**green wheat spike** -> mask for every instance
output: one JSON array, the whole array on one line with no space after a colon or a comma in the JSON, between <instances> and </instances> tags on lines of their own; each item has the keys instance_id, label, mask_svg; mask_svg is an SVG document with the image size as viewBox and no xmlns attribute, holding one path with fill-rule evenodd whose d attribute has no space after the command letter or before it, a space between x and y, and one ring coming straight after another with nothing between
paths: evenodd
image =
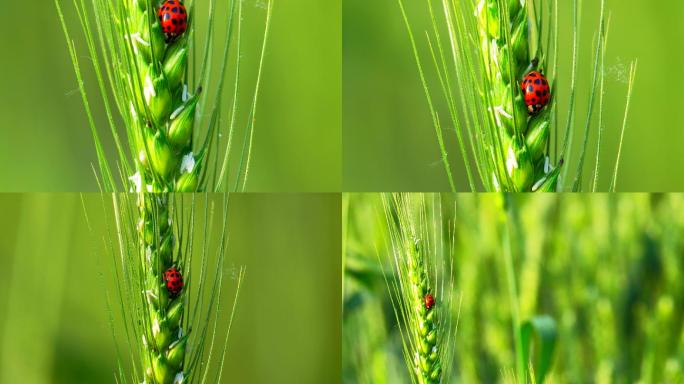
<instances>
[{"instance_id":1,"label":"green wheat spike","mask_svg":"<svg viewBox=\"0 0 684 384\"><path fill-rule=\"evenodd\" d=\"M108 202L108 196L102 195L103 204L111 203L114 227L108 229L107 243L112 258L117 290L113 295L118 301L107 302L111 311L116 309L123 318L123 333L113 332L119 353L117 379L122 382L157 384L219 381L223 371L228 340L242 280L246 273L241 267L236 277L237 286L225 336L217 331L219 316L223 307L224 271L226 264L228 197L219 195L220 203L213 197L198 198L194 195L146 194L113 194ZM182 271L186 286L176 295L171 295L163 278L164 272L173 265ZM220 217L219 238L212 238L216 222L215 217ZM194 241L193 236L203 231L205 235ZM219 213L215 214L215 205L220 205ZM144 220L137 218L143 210ZM195 263L196 256L200 256L199 263ZM196 264L200 270L192 269ZM130 370L123 368L130 365Z\"/></svg>"},{"instance_id":2,"label":"green wheat spike","mask_svg":"<svg viewBox=\"0 0 684 384\"><path fill-rule=\"evenodd\" d=\"M162 30L157 13L163 2L159 0L127 0L113 3L106 0L95 0L87 5L85 0L72 0L85 41L85 48L92 61L100 98L104 107L108 129L102 129L92 113L92 101L87 92L77 48L62 11L64 0L55 0L95 144L98 158L97 177L103 191L168 192L190 192L231 188L245 190L253 144L256 109L273 6L270 0L267 5L265 25L252 101L249 108L241 108L238 102L241 78L242 53L241 38L243 1L232 0L226 4L227 29L224 36L217 36L215 25L218 10L214 0L209 1L208 29L205 35L197 36L196 23L205 16L198 13L192 1L187 2L188 30L179 36L167 36ZM235 152L234 134L239 124L238 114L240 110L250 111L240 152ZM235 81L229 104L223 98L225 80L231 70ZM106 137L111 137L118 159L113 166L104 150ZM223 48L217 55L213 46L218 40ZM203 51L196 51L198 40L204 40ZM221 115L229 116L227 125L221 123Z\"/></svg>"},{"instance_id":3,"label":"green wheat spike","mask_svg":"<svg viewBox=\"0 0 684 384\"><path fill-rule=\"evenodd\" d=\"M403 0L398 1L429 108L447 178L453 191L457 190L447 148L453 128L470 190L482 188L486 191L523 192L581 191L584 187L583 179L587 156L596 158L591 189L598 189L600 154L605 141L602 136L596 145L595 156L591 155L590 132L595 129L602 130L604 97L605 58L607 29L605 0L599 3L601 14L598 28L592 78L587 100L589 105L581 138L577 141L574 134L577 116L579 58L582 0L572 0L572 46L570 50L559 49L558 0L424 0L430 24L425 33L425 48L419 43L412 20ZM549 103L538 112L530 113L524 101L521 80L532 70L541 71L549 81L552 95ZM621 149L634 79L634 70L629 79L627 103L619 151L615 159L615 169L609 189L614 190L621 156ZM571 52L571 70L569 75L558 72L558 63L565 51ZM566 115L560 117L558 104L566 102L559 98L562 86L569 86ZM425 61L432 61L437 83L432 84L426 70ZM448 109L447 119L442 119L436 104L443 101ZM598 108L599 122L595 123L593 117ZM599 104L596 109L596 95L600 89Z\"/></svg>"},{"instance_id":4,"label":"green wheat spike","mask_svg":"<svg viewBox=\"0 0 684 384\"><path fill-rule=\"evenodd\" d=\"M453 299L453 272L449 244L442 237L442 218L438 195L433 196L399 194L391 196L384 196L383 202L391 245L390 263L395 274L393 278L385 276L396 319L400 326L404 357L412 382L420 384L446 383L450 374L452 355L454 348L455 325L451 318Z\"/></svg>"}]
</instances>

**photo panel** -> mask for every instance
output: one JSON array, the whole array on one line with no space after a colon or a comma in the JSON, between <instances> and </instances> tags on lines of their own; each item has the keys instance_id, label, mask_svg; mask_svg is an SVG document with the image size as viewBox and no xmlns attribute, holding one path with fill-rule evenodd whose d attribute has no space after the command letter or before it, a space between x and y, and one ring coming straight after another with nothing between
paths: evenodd
<instances>
[{"instance_id":1,"label":"photo panel","mask_svg":"<svg viewBox=\"0 0 684 384\"><path fill-rule=\"evenodd\" d=\"M681 382L684 372L684 331L682 297L684 195L678 194L344 194L344 294L342 356L343 383L412 383L419 382L546 383Z\"/></svg>"}]
</instances>

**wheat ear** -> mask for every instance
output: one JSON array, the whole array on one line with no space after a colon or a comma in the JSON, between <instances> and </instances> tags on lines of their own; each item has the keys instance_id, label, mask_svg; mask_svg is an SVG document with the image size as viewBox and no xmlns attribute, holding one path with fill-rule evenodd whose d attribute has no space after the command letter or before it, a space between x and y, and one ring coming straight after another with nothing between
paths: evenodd
<instances>
[{"instance_id":1,"label":"wheat ear","mask_svg":"<svg viewBox=\"0 0 684 384\"><path fill-rule=\"evenodd\" d=\"M479 184L487 191L524 192L564 190L569 187L574 191L582 190L587 155L590 149L590 135L594 119L596 96L606 75L600 59L605 54L607 37L606 0L597 1L600 13L593 64L593 74L582 135L578 144L575 136L577 81L579 62L581 0L572 0L572 49L559 49L558 0L425 0L431 26L426 32L428 59L432 62L436 77L436 93L423 63L424 59L403 0L398 0L435 129L444 167L452 190L456 190L446 145L449 132L437 109L435 94L439 94L448 108L449 121L453 126L470 189L477 191ZM535 101L535 86L522 88L522 84L533 71L542 73L542 88L550 86L541 103ZM569 84L567 116L559 117L558 83ZM561 52L572 52L570 76L559 74L558 63ZM599 130L603 129L603 97L602 93L598 106ZM635 62L631 67L628 91L630 97L636 66ZM599 138L594 162L599 163L603 141ZM593 172L593 179L598 180L598 165ZM617 170L620 160L618 152L615 162ZM631 99L628 95L625 116ZM623 121L622 134L627 125Z\"/></svg>"},{"instance_id":2,"label":"wheat ear","mask_svg":"<svg viewBox=\"0 0 684 384\"><path fill-rule=\"evenodd\" d=\"M190 90L184 80L188 62L188 38L186 34L172 40L166 37L157 18L157 11L160 4L155 1L141 0L128 0L125 6L123 29L128 32L124 38L129 44L132 54L119 77L129 91L130 135L133 139L134 150L137 155L136 164L138 180L134 182L140 191L143 185L150 192L175 191L193 191L197 189L200 167L195 164L195 157L192 151L193 130L195 123L196 109L202 87Z\"/></svg>"},{"instance_id":3,"label":"wheat ear","mask_svg":"<svg viewBox=\"0 0 684 384\"><path fill-rule=\"evenodd\" d=\"M182 265L175 265L179 260L174 257L175 238L173 233L168 194L139 194L140 221L138 227L140 247L140 255L144 255L141 261L141 268L146 284L146 311L149 315L149 322L143 335L143 361L146 381L150 383L169 383L177 377L182 377L187 339L187 335L182 333L181 322L184 309L185 294L183 289L178 295L171 295L165 284L164 273L173 266L177 267L182 274L184 270Z\"/></svg>"},{"instance_id":4,"label":"wheat ear","mask_svg":"<svg viewBox=\"0 0 684 384\"><path fill-rule=\"evenodd\" d=\"M497 172L493 176L504 190L522 191L537 190L555 190L558 177L558 166L551 172L547 151L550 132L550 104L539 113L530 117L519 85L525 74L532 70L544 71L545 66L545 56L537 43L535 53L530 53L530 10L528 1L480 0L477 6L478 31L480 39L486 85L483 87L482 98L495 121L495 126L498 131L493 137L495 142L491 143L491 151L496 151L495 157L499 157Z\"/></svg>"},{"instance_id":5,"label":"wheat ear","mask_svg":"<svg viewBox=\"0 0 684 384\"><path fill-rule=\"evenodd\" d=\"M111 238L105 240L112 256L114 277L117 284L116 301L108 304L111 314L113 305L120 307L119 314L123 322L123 332L117 332L113 320L111 324L117 348L123 342L124 348L118 350L118 362L117 383L170 384L220 382L223 371L228 339L244 272L243 267L236 275L237 287L226 332L220 343L221 333L217 329L224 298L223 288L227 241L228 195L218 196L202 194L112 194L115 229L108 229ZM170 287L167 273L172 266L181 274L185 285ZM219 215L222 225L219 231L214 231L215 201L221 198ZM211 232L219 232L220 236L215 239ZM107 197L102 195L104 205Z\"/></svg>"},{"instance_id":6,"label":"wheat ear","mask_svg":"<svg viewBox=\"0 0 684 384\"><path fill-rule=\"evenodd\" d=\"M61 9L61 0L55 0L76 74L97 152L98 162L98 182L104 191L130 190L138 192L188 192L223 189L232 175L231 188L244 190L252 149L257 100L272 11L272 2L268 1L264 35L251 108L239 108L242 25L242 0L232 0L225 3L227 15L227 29L219 51L213 46L217 43L215 21L218 10L214 0L209 1L208 29L205 35L198 36L195 27L195 1L129 0L116 1L94 0L87 6L85 0L73 0L92 63L110 130L100 130L92 112L76 48ZM162 30L161 7L173 9L187 17L187 31L172 34ZM236 115L243 109L249 112L242 143L242 154L233 160L234 134L240 122ZM102 137L111 135L118 157L116 165L112 166L105 153ZM234 53L232 100L224 100L224 85ZM204 41L204 52L197 52L198 41ZM122 121L115 119L117 111ZM237 168L233 176L230 168Z\"/></svg>"},{"instance_id":7,"label":"wheat ear","mask_svg":"<svg viewBox=\"0 0 684 384\"><path fill-rule=\"evenodd\" d=\"M385 196L383 200L392 246L392 263L396 278L391 280L386 277L396 317L401 326L401 331L405 361L412 369L411 382L422 384L445 382L449 376L449 369L452 357L454 330L451 311L453 290L453 276L449 252L444 247L441 236L441 216L439 204L429 200L425 195L399 195Z\"/></svg>"}]
</instances>

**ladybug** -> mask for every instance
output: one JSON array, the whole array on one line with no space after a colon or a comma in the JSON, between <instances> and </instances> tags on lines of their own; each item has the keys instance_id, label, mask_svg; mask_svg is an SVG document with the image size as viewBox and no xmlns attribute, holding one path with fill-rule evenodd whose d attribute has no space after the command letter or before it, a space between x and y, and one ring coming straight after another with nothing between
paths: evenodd
<instances>
[{"instance_id":1,"label":"ladybug","mask_svg":"<svg viewBox=\"0 0 684 384\"><path fill-rule=\"evenodd\" d=\"M166 284L167 289L172 297L175 297L179 295L184 285L182 277L180 273L174 266L165 271L164 276L164 280Z\"/></svg>"},{"instance_id":2,"label":"ladybug","mask_svg":"<svg viewBox=\"0 0 684 384\"><path fill-rule=\"evenodd\" d=\"M425 307L429 310L430 309L434 306L435 302L434 296L430 294L426 294L424 298Z\"/></svg>"},{"instance_id":3,"label":"ladybug","mask_svg":"<svg viewBox=\"0 0 684 384\"><path fill-rule=\"evenodd\" d=\"M187 14L185 6L179 0L166 0L159 9L158 14L162 29L170 40L182 35L187 30Z\"/></svg>"},{"instance_id":4,"label":"ladybug","mask_svg":"<svg viewBox=\"0 0 684 384\"><path fill-rule=\"evenodd\" d=\"M521 87L526 105L530 114L535 114L542 110L548 103L551 97L550 88L547 80L544 75L536 71L530 71L524 78L521 84Z\"/></svg>"}]
</instances>

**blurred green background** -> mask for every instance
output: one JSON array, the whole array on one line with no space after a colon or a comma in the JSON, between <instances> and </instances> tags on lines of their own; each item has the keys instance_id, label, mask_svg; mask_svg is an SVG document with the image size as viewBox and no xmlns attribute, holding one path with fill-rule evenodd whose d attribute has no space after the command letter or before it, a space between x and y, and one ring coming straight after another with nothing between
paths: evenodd
<instances>
[{"instance_id":1,"label":"blurred green background","mask_svg":"<svg viewBox=\"0 0 684 384\"><path fill-rule=\"evenodd\" d=\"M449 186L442 164L436 137L402 17L396 0L345 0L343 6L343 191L449 191ZM638 58L639 64L617 187L617 191L684 191L684 173L678 171L684 164L680 154L684 136L684 92L684 79L680 74L684 52L679 49L684 32L681 16L684 12L684 2L676 0L662 0L655 3L641 0L607 0L610 17L610 31L606 61L608 76L605 112L606 124L605 146L603 150L600 187L606 191L616 154L626 95L626 79L630 61ZM583 7L577 101L577 116L584 116L587 108L593 61L593 48L598 22L599 1L583 1ZM560 78L559 113L566 116L571 54L571 1L559 1L561 59L559 71L566 78ZM421 50L426 45L424 32L427 27L427 1L405 1ZM458 187L463 191L467 185L455 134L451 131L447 136L447 144ZM432 62L422 50L425 67L431 72ZM579 135L583 130L583 119L579 118L575 132ZM589 153L595 148L595 127ZM447 109L441 108L441 116L447 116Z\"/></svg>"},{"instance_id":2,"label":"blurred green background","mask_svg":"<svg viewBox=\"0 0 684 384\"><path fill-rule=\"evenodd\" d=\"M454 272L453 308L447 309L458 323L457 333L451 341L454 353L452 368L448 383L486 383L509 382L506 378L516 367L503 236L510 222L514 274L517 282L517 299L521 321L540 315L549 315L555 320L558 333L549 383L684 383L684 256L684 194L577 194L515 195L510 198L512 211L507 215L499 194L444 194L436 198L441 201L442 223L434 223L434 230L441 230L446 240L453 231L454 241L445 240L444 249L452 249ZM401 338L379 261L390 255L382 203L378 194L344 194L343 221L345 261L343 327L343 383L408 383L408 369L403 360ZM387 261L385 273L393 274L392 263Z\"/></svg>"},{"instance_id":3,"label":"blurred green background","mask_svg":"<svg viewBox=\"0 0 684 384\"><path fill-rule=\"evenodd\" d=\"M252 191L339 191L341 183L341 74L341 20L339 6L336 2L309 0L275 0L271 33L265 61L257 120L253 159L247 190ZM0 73L4 73L3 90L0 94L0 171L0 191L98 191L91 167L96 158L94 147L56 10L52 1L37 2L3 2L3 13L10 16L0 26L0 44L5 52L0 63ZM249 90L253 88L265 17L265 0L246 0L244 4L243 79L244 103L241 110L244 119L249 103ZM71 1L62 1L65 14L78 50L96 119L104 130L108 130L92 72L88 67L87 52ZM198 25L206 21L206 2L198 2L203 18ZM218 24L227 22L225 13L215 15ZM107 140L109 152L113 156L111 140Z\"/></svg>"},{"instance_id":4,"label":"blurred green background","mask_svg":"<svg viewBox=\"0 0 684 384\"><path fill-rule=\"evenodd\" d=\"M234 276L241 265L247 269L228 346L223 375L223 383L336 383L340 377L340 202L338 196L321 194L299 195L244 194L230 196L228 220L229 241L224 276L228 277L217 335L225 331L235 291ZM107 222L99 195L85 195L82 203L79 194L0 194L0 209L5 220L0 231L0 264L3 272L0 281L0 383L80 383L113 382L116 358L105 299L116 300L110 255L105 252ZM215 232L221 229L221 215L210 230ZM219 196L211 195L208 200L220 205ZM92 232L87 227L83 204L87 211ZM121 324L114 323L119 338L123 332ZM204 198L198 196L198 208L203 206ZM115 308L114 318L119 319ZM197 219L200 223L202 210Z\"/></svg>"}]
</instances>

